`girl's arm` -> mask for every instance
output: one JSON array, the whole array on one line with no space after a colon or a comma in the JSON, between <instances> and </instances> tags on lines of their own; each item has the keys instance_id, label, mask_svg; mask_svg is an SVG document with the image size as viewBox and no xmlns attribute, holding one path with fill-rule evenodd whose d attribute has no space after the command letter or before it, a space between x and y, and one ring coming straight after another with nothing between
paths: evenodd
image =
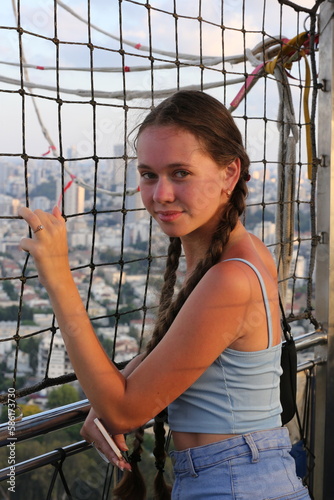
<instances>
[{"instance_id":1,"label":"girl's arm","mask_svg":"<svg viewBox=\"0 0 334 500\"><path fill-rule=\"evenodd\" d=\"M131 471L131 466L123 460L120 464L115 454L96 426L93 420L98 416L92 407L91 408L88 415L85 420L80 432L81 436L89 443L94 443L95 448L99 449L114 465ZM122 372L126 378L140 363L144 356L144 352L131 360L126 366ZM116 444L123 452L128 450L125 439L124 434L118 434L112 436Z\"/></svg>"},{"instance_id":2,"label":"girl's arm","mask_svg":"<svg viewBox=\"0 0 334 500\"><path fill-rule=\"evenodd\" d=\"M73 367L86 395L97 415L112 434L126 433L144 424L156 415L188 388L214 361L224 349L250 329L247 319L247 304L262 304L262 295L255 274L241 263L227 262L209 270L190 295L165 336L158 345L128 377L124 376L109 359L95 335L86 311L72 277L68 261L65 223L57 207L50 215L39 210L32 212L26 208L20 208L20 214L34 231L41 223L45 228L34 234L32 239L24 238L20 246L34 257L40 281L46 288ZM263 324L266 332L266 320L263 312Z\"/></svg>"}]
</instances>

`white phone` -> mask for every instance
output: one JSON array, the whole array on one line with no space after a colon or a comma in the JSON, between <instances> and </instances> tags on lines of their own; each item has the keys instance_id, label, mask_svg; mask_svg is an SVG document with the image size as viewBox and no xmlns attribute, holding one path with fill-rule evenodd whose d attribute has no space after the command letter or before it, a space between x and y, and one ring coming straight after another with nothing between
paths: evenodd
<instances>
[{"instance_id":1,"label":"white phone","mask_svg":"<svg viewBox=\"0 0 334 500\"><path fill-rule=\"evenodd\" d=\"M127 458L123 455L121 451L118 447L101 422L98 418L94 418L94 422L112 449L115 453L118 459L119 460L123 460L127 461ZM102 458L107 462L109 462L109 461L105 455L96 448L96 449Z\"/></svg>"}]
</instances>

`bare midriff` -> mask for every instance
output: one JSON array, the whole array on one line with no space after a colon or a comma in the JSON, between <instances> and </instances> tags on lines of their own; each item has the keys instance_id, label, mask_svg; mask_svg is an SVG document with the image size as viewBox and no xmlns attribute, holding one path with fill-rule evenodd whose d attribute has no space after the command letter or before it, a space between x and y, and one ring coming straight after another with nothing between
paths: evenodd
<instances>
[{"instance_id":1,"label":"bare midriff","mask_svg":"<svg viewBox=\"0 0 334 500\"><path fill-rule=\"evenodd\" d=\"M172 432L174 444L176 450L181 451L186 449L205 445L210 444L224 440L230 438L239 436L239 434L210 434L198 433L178 432L174 431Z\"/></svg>"}]
</instances>

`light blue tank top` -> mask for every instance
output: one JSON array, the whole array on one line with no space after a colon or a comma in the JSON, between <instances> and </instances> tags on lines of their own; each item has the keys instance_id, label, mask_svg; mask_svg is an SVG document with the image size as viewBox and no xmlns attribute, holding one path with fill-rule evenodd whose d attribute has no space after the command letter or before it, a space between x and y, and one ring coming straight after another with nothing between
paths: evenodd
<instances>
[{"instance_id":1,"label":"light blue tank top","mask_svg":"<svg viewBox=\"0 0 334 500\"><path fill-rule=\"evenodd\" d=\"M198 380L173 402L168 406L168 418L171 431L203 433L230 434L238 434L268 429L281 426L281 415L280 393L279 384L282 371L280 362L281 356L281 344L273 346L273 334L271 314L265 284L257 268L251 263L243 259L234 258L225 261L241 261L251 267L257 275L261 287L267 319L268 329L268 349L252 352L239 351L227 348L204 373L200 376Z\"/></svg>"}]
</instances>

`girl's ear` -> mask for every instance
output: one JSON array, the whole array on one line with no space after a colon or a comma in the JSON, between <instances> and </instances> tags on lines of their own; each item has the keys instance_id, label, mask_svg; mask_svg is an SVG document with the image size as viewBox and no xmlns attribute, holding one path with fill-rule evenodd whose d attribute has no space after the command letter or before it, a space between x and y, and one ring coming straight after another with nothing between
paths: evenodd
<instances>
[{"instance_id":1,"label":"girl's ear","mask_svg":"<svg viewBox=\"0 0 334 500\"><path fill-rule=\"evenodd\" d=\"M236 158L236 159L226 166L224 170L225 174L225 179L227 190L231 191L232 192L236 185L238 181L240 176L241 164L240 158Z\"/></svg>"}]
</instances>

